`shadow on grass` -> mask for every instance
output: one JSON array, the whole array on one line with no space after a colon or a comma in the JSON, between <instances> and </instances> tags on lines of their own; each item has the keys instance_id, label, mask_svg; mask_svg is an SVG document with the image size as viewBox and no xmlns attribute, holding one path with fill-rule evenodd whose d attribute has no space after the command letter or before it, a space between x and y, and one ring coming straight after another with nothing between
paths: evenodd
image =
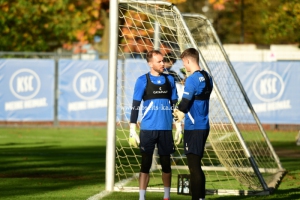
<instances>
[{"instance_id":1,"label":"shadow on grass","mask_svg":"<svg viewBox=\"0 0 300 200\"><path fill-rule=\"evenodd\" d=\"M63 132L63 130L55 132L55 129L44 129L34 134L32 130L25 131L22 129L16 134L8 133L6 141L2 140L0 146L0 191L1 199L12 199L16 200L23 199L86 199L104 189L105 185L105 166L106 146L105 135L96 130L83 130L69 129ZM236 199L300 199L300 174L299 172L300 160L298 156L300 152L300 148L290 141L284 142L277 141L272 143L282 163L282 166L288 171L278 188L272 195L266 196L214 196L208 195L206 199L221 199L223 200ZM122 193L120 194L113 194L110 199L136 199L139 194L126 194ZM177 200L189 199L191 198L172 194L172 199ZM149 200L154 199L161 199L161 193L153 196L149 195ZM48 131L48 136L44 133ZM18 137L22 133L22 137ZM1 134L5 133L2 130Z\"/></svg>"},{"instance_id":2,"label":"shadow on grass","mask_svg":"<svg viewBox=\"0 0 300 200\"><path fill-rule=\"evenodd\" d=\"M226 200L231 200L250 199L268 199L285 200L296 200L300 199L299 188L290 188L292 189L279 190L274 193L274 194L263 196L221 196L213 198L213 199ZM211 196L207 196L207 199L210 199Z\"/></svg>"},{"instance_id":3,"label":"shadow on grass","mask_svg":"<svg viewBox=\"0 0 300 200\"><path fill-rule=\"evenodd\" d=\"M31 196L39 195L54 191L63 193L72 188L83 188L90 185L105 184L105 146L97 146L61 147L57 145L42 145L38 143L39 147L30 147L26 144L19 147L11 147L15 144L7 144L5 148L1 149L0 158L1 162L0 169L0 182L1 198L14 199L23 196L27 196L29 200ZM98 191L101 189L99 188L94 191ZM79 197L78 197L78 199L84 199Z\"/></svg>"}]
</instances>

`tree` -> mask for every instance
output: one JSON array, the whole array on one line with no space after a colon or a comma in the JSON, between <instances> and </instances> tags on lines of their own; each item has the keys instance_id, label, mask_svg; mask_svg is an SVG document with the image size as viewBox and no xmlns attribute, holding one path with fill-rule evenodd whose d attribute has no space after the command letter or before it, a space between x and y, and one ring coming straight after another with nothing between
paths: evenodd
<instances>
[{"instance_id":1,"label":"tree","mask_svg":"<svg viewBox=\"0 0 300 200\"><path fill-rule=\"evenodd\" d=\"M10 1L0 0L0 36L1 34L0 47L0 51L52 51L65 44L65 47L70 47L73 42L82 41L92 42L95 35L101 35L102 33L103 27L100 14L102 0L20 0L12 0Z\"/></svg>"},{"instance_id":2,"label":"tree","mask_svg":"<svg viewBox=\"0 0 300 200\"><path fill-rule=\"evenodd\" d=\"M267 32L267 37L270 43L296 43L300 44L300 5L298 0L283 0L277 8L275 12L271 12L266 16L264 20L264 24L268 27Z\"/></svg>"},{"instance_id":3,"label":"tree","mask_svg":"<svg viewBox=\"0 0 300 200\"><path fill-rule=\"evenodd\" d=\"M62 46L67 49L71 49L76 44L80 45L88 43L93 44L95 36L102 37L102 41L94 46L100 53L107 53L109 46L109 0L9 0L0 0L0 51L53 51ZM213 24L220 38L223 43L240 43L241 29L242 22L244 27L244 43L264 44L300 43L300 7L299 0L244 0L244 9L243 7L244 18L243 23L241 20L241 0L208 0L204 1L194 0L166 0L172 3L176 4L181 12L205 14Z\"/></svg>"},{"instance_id":4,"label":"tree","mask_svg":"<svg viewBox=\"0 0 300 200\"><path fill-rule=\"evenodd\" d=\"M222 43L241 43L241 27L243 24L244 36L244 43L250 43L267 45L271 44L294 43L300 43L300 7L299 0L243 0L244 5L242 10L241 4L242 0L208 0L204 1L192 0L187 0L186 3L177 5L182 12L204 14L211 21L219 36ZM245 19L241 20L241 13L242 11Z\"/></svg>"},{"instance_id":5,"label":"tree","mask_svg":"<svg viewBox=\"0 0 300 200\"><path fill-rule=\"evenodd\" d=\"M263 44L264 45L275 44L300 43L300 6L297 0L264 0L260 1L244 0L244 5L243 9L244 15L244 21L241 21L240 15L241 11L241 0L233 0L224 2L225 9L219 12L216 18L214 25L223 43L239 43L239 36L241 32L240 28L243 22L245 43Z\"/></svg>"},{"instance_id":6,"label":"tree","mask_svg":"<svg viewBox=\"0 0 300 200\"><path fill-rule=\"evenodd\" d=\"M214 26L220 38L223 43L248 43L263 44L267 44L265 37L267 27L264 26L263 21L265 14L270 8L267 7L266 1L243 0L243 7L241 7L241 0L235 0L233 1L226 1L224 4L224 9L216 11L217 13L214 20ZM243 13L243 18L241 17L241 13ZM240 38L243 37L243 40Z\"/></svg>"}]
</instances>

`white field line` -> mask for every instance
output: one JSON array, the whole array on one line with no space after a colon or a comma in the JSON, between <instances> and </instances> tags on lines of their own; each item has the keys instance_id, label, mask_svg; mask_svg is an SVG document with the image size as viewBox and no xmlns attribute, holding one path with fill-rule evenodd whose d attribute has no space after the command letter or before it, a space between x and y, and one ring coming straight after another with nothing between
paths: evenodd
<instances>
[{"instance_id":1,"label":"white field line","mask_svg":"<svg viewBox=\"0 0 300 200\"><path fill-rule=\"evenodd\" d=\"M106 196L110 194L112 192L108 191L105 190L95 195L88 198L87 200L99 200Z\"/></svg>"},{"instance_id":2,"label":"white field line","mask_svg":"<svg viewBox=\"0 0 300 200\"><path fill-rule=\"evenodd\" d=\"M88 198L87 200L100 200L106 196L112 193L114 191L107 191L105 190L97 194L95 194L95 195ZM139 176L138 175L137 173L136 175L132 177L119 182L115 184L115 187L121 186L125 185L133 179L134 179L135 176Z\"/></svg>"}]
</instances>

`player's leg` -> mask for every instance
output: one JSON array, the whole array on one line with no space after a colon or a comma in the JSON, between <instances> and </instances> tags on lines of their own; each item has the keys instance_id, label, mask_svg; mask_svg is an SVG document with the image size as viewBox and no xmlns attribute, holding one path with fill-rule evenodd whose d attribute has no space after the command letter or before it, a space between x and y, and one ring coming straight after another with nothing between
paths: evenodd
<instances>
[{"instance_id":1,"label":"player's leg","mask_svg":"<svg viewBox=\"0 0 300 200\"><path fill-rule=\"evenodd\" d=\"M205 189L205 176L202 170L200 162L201 162L200 156L193 154L188 154L186 155L187 157L188 165L190 173L190 183L192 194L192 200L199 200L199 198L205 198Z\"/></svg>"},{"instance_id":2,"label":"player's leg","mask_svg":"<svg viewBox=\"0 0 300 200\"><path fill-rule=\"evenodd\" d=\"M142 153L142 157L141 166L139 177L139 200L143 200L145 199L146 191L150 178L149 173L151 167L153 154Z\"/></svg>"},{"instance_id":3,"label":"player's leg","mask_svg":"<svg viewBox=\"0 0 300 200\"><path fill-rule=\"evenodd\" d=\"M141 130L140 133L140 149L142 157L141 163L141 167L139 177L139 200L144 200L145 198L146 191L150 178L149 174L152 163L153 153L155 147L157 135L155 135L156 133L152 131Z\"/></svg>"},{"instance_id":4,"label":"player's leg","mask_svg":"<svg viewBox=\"0 0 300 200\"><path fill-rule=\"evenodd\" d=\"M192 197L192 200L197 200L206 198L205 197L205 175L201 167L201 160L203 156L203 153L206 141L208 136L209 130L185 130L184 132L184 136L185 152L187 157L188 165L190 172L190 177Z\"/></svg>"},{"instance_id":5,"label":"player's leg","mask_svg":"<svg viewBox=\"0 0 300 200\"><path fill-rule=\"evenodd\" d=\"M160 156L160 161L162 168L162 180L165 188L166 187L171 187L171 170L170 159L170 155L166 155L168 156Z\"/></svg>"},{"instance_id":6,"label":"player's leg","mask_svg":"<svg viewBox=\"0 0 300 200\"><path fill-rule=\"evenodd\" d=\"M164 199L168 199L167 200L170 198L171 180L172 175L171 170L171 166L170 155L164 155L166 156L160 155L160 161L162 168L162 179L164 187Z\"/></svg>"},{"instance_id":7,"label":"player's leg","mask_svg":"<svg viewBox=\"0 0 300 200\"><path fill-rule=\"evenodd\" d=\"M158 153L160 156L160 161L162 168L162 179L164 186L164 199L169 199L170 197L171 180L172 176L171 169L171 163L170 154L171 154L175 151L173 138L172 133L172 131L159 131L159 137L157 145L158 147Z\"/></svg>"}]
</instances>

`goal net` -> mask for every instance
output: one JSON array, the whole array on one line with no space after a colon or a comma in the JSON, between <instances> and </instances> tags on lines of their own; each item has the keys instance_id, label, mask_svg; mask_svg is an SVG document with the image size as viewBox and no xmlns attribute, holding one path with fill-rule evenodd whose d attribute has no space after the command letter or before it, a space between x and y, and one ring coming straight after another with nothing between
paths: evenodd
<instances>
[{"instance_id":1,"label":"goal net","mask_svg":"<svg viewBox=\"0 0 300 200\"><path fill-rule=\"evenodd\" d=\"M207 194L269 194L275 188L284 172L279 160L271 145L247 96L211 24L204 16L180 13L176 6L162 1L141 1L119 0L119 35L118 56L119 60L117 70L117 111L116 115L117 125L116 130L115 191L138 191L138 178L141 162L139 149L130 147L128 143L129 129L129 124L133 92L136 79L150 70L145 59L145 52L156 49L177 60L172 69L183 77L179 70L183 65L179 58L182 51L190 47L198 49L200 53L200 66L210 73L213 78L214 86L210 101L210 123L211 129L205 149L205 153L201 163L206 177ZM186 157L184 153L183 144L179 144L171 157L172 161L172 191L177 193L178 175L183 174L189 174ZM161 179L161 169L159 161L155 153L151 169L148 191L164 191Z\"/></svg>"}]
</instances>

